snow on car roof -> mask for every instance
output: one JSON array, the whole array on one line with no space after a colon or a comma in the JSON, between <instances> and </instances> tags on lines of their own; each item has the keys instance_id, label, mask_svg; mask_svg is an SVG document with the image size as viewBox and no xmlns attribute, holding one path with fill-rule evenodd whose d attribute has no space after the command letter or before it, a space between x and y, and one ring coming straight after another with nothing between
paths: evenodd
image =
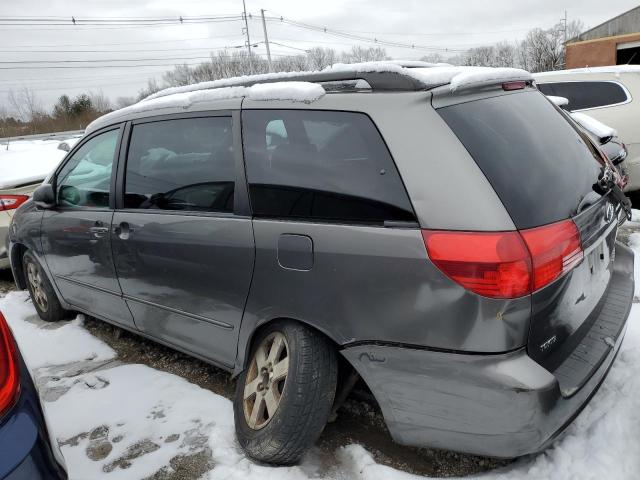
<instances>
[{"instance_id":1,"label":"snow on car roof","mask_svg":"<svg viewBox=\"0 0 640 480\"><path fill-rule=\"evenodd\" d=\"M61 141L45 139L47 140L21 140L10 142L8 149L4 144L0 149L0 189L9 189L17 186L40 182L52 171L56 168L67 152L57 148Z\"/></svg>"},{"instance_id":2,"label":"snow on car roof","mask_svg":"<svg viewBox=\"0 0 640 480\"><path fill-rule=\"evenodd\" d=\"M610 73L614 74L629 73L640 73L640 65L616 65L612 66L590 67L563 70L534 73L533 76L535 79L549 76L579 74L590 73Z\"/></svg>"},{"instance_id":3,"label":"snow on car roof","mask_svg":"<svg viewBox=\"0 0 640 480\"><path fill-rule=\"evenodd\" d=\"M198 83L184 86L167 88L145 98L142 102L175 94L196 91L202 91L233 86L239 86L249 83L272 82L279 80L286 82L287 78L306 77L312 78L314 74L329 73L393 73L408 77L421 82L425 88L432 88L451 83L453 90L476 83L516 79L523 80L532 80L531 74L524 70L512 68L503 68L456 66L444 65L427 66L427 62L421 62L424 68L406 68L400 64L405 62L379 61L348 64L335 64L320 71L302 72L284 72L235 77Z\"/></svg>"},{"instance_id":4,"label":"snow on car roof","mask_svg":"<svg viewBox=\"0 0 640 480\"><path fill-rule=\"evenodd\" d=\"M310 103L327 94L321 85L308 82L289 81L291 82L284 82L257 84L248 87L240 86L229 86L207 89L191 89L185 88L166 95L151 96L135 104L109 113L95 120L87 126L86 131L89 132L108 124L113 123L118 119L130 114L159 110L165 108L180 108L187 109L196 103L244 97L254 100L287 100L298 102Z\"/></svg>"},{"instance_id":5,"label":"snow on car roof","mask_svg":"<svg viewBox=\"0 0 640 480\"><path fill-rule=\"evenodd\" d=\"M557 96L547 95L547 98L556 105L560 107L566 106L569 105L569 100L565 97Z\"/></svg>"},{"instance_id":6,"label":"snow on car roof","mask_svg":"<svg viewBox=\"0 0 640 480\"><path fill-rule=\"evenodd\" d=\"M580 112L571 112L570 114L572 118L584 128L601 140L610 137L614 137L618 135L617 130L616 130L588 115Z\"/></svg>"},{"instance_id":7,"label":"snow on car roof","mask_svg":"<svg viewBox=\"0 0 640 480\"><path fill-rule=\"evenodd\" d=\"M244 97L254 100L287 100L309 103L316 101L326 93L321 84L312 82L315 74L321 82L321 74L388 73L400 75L413 80L427 89L449 84L452 92L475 85L512 80L532 80L531 74L523 70L510 68L431 66L423 61L418 68L405 68L398 62L381 61L350 64L336 64L320 71L306 72L284 72L235 77L164 89L147 97L135 104L102 116L90 124L86 130L91 131L110 123L129 114L166 108L180 108L187 109L194 103L233 98Z\"/></svg>"}]
</instances>

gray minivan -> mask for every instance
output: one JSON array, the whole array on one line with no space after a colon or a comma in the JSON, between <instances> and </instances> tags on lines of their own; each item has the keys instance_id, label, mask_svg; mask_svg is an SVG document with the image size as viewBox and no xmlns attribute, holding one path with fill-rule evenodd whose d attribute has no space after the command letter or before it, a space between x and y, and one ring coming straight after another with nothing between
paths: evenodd
<instances>
[{"instance_id":1,"label":"gray minivan","mask_svg":"<svg viewBox=\"0 0 640 480\"><path fill-rule=\"evenodd\" d=\"M18 287L28 288L39 315L50 322L66 318L71 310L83 312L218 365L238 377L234 406L238 442L253 459L280 464L294 464L319 437L332 410L338 407L359 375L377 400L393 439L401 444L442 448L498 457L513 457L543 450L567 427L600 387L620 348L633 297L633 253L615 239L623 213L614 173L601 152L536 89L527 71L441 67L408 69L378 63L334 68L322 72L246 77L172 89L96 120L52 176L16 214L10 230L10 258Z\"/></svg>"}]
</instances>

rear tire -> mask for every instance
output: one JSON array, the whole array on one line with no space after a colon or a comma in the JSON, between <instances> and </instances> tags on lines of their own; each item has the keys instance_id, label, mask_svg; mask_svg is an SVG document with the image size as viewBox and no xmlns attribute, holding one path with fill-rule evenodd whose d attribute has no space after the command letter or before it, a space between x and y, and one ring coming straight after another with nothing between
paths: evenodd
<instances>
[{"instance_id":1,"label":"rear tire","mask_svg":"<svg viewBox=\"0 0 640 480\"><path fill-rule=\"evenodd\" d=\"M51 283L34 255L27 251L23 257L23 265L24 275L31 298L33 304L40 318L45 321L50 322L54 322L66 319L70 317L72 312L64 309L60 303Z\"/></svg>"},{"instance_id":2,"label":"rear tire","mask_svg":"<svg viewBox=\"0 0 640 480\"><path fill-rule=\"evenodd\" d=\"M238 378L234 406L235 424L238 441L249 457L262 462L283 465L295 464L317 440L325 427L333 404L337 381L338 367L335 349L326 338L319 333L301 324L289 321L280 321L266 327L253 342L248 367Z\"/></svg>"}]
</instances>

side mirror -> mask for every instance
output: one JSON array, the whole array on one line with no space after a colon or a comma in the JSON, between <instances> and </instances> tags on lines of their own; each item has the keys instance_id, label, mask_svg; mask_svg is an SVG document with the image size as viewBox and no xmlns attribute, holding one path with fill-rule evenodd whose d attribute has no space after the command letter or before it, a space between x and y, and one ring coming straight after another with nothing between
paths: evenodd
<instances>
[{"instance_id":1,"label":"side mirror","mask_svg":"<svg viewBox=\"0 0 640 480\"><path fill-rule=\"evenodd\" d=\"M34 191L33 196L33 200L36 206L40 208L47 209L53 208L55 205L55 196L53 188L51 184L42 184Z\"/></svg>"}]
</instances>

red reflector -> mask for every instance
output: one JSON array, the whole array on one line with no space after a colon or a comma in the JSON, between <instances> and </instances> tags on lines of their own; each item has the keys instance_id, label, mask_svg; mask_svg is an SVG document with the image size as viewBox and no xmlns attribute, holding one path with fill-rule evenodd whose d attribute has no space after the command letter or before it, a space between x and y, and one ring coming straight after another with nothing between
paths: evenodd
<instances>
[{"instance_id":1,"label":"red reflector","mask_svg":"<svg viewBox=\"0 0 640 480\"><path fill-rule=\"evenodd\" d=\"M15 403L19 390L19 375L16 349L14 341L5 319L0 311L0 417Z\"/></svg>"},{"instance_id":2,"label":"red reflector","mask_svg":"<svg viewBox=\"0 0 640 480\"><path fill-rule=\"evenodd\" d=\"M548 284L573 268L582 260L583 254L579 232L573 221L568 220L562 222L523 231L521 233L531 254L534 276L533 290L537 290Z\"/></svg>"},{"instance_id":3,"label":"red reflector","mask_svg":"<svg viewBox=\"0 0 640 480\"><path fill-rule=\"evenodd\" d=\"M513 82L507 82L502 84L502 86L503 90L508 91L523 89L527 86L525 81L515 81Z\"/></svg>"},{"instance_id":4,"label":"red reflector","mask_svg":"<svg viewBox=\"0 0 640 480\"><path fill-rule=\"evenodd\" d=\"M423 238L430 258L435 265L453 280L469 290L484 296L496 298L514 298L530 293L531 279L531 264L529 252L518 232L459 232L422 230Z\"/></svg>"},{"instance_id":5,"label":"red reflector","mask_svg":"<svg viewBox=\"0 0 640 480\"><path fill-rule=\"evenodd\" d=\"M5 210L11 210L17 208L29 199L29 197L25 195L0 195L0 211Z\"/></svg>"},{"instance_id":6,"label":"red reflector","mask_svg":"<svg viewBox=\"0 0 640 480\"><path fill-rule=\"evenodd\" d=\"M422 234L430 260L445 274L463 287L480 295L493 298L514 298L530 294L555 280L576 266L583 258L579 232L573 221L569 220L545 226L521 231L499 232L464 232L423 230Z\"/></svg>"}]
</instances>

